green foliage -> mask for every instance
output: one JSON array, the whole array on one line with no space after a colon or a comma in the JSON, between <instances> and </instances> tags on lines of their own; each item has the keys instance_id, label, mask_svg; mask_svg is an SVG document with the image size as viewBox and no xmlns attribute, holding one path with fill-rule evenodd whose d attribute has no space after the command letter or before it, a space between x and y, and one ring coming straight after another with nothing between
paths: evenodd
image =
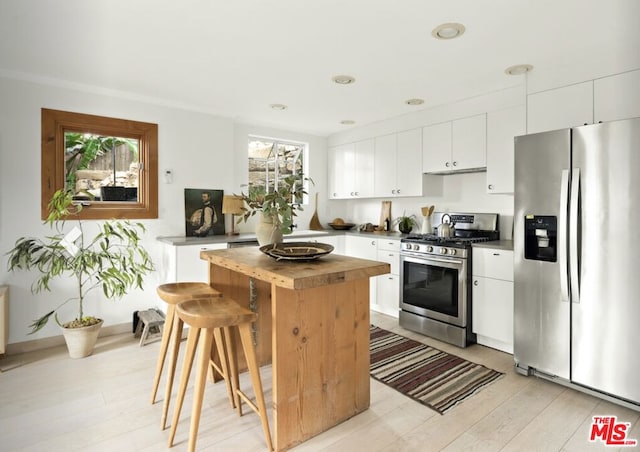
<instances>
[{"instance_id":1,"label":"green foliage","mask_svg":"<svg viewBox=\"0 0 640 452\"><path fill-rule=\"evenodd\" d=\"M301 174L297 175L291 175L279 181L278 189L267 192L263 186L255 187L249 187L248 194L241 193L241 196L245 202L246 206L244 209L245 213L241 216L238 222L246 221L258 212L260 212L272 218L283 234L289 234L292 232L291 228L297 215L297 211L304 211L302 205L294 201L301 200L307 192L304 189L304 181L310 181L313 185L313 180L305 177Z\"/></svg>"},{"instance_id":2,"label":"green foliage","mask_svg":"<svg viewBox=\"0 0 640 452\"><path fill-rule=\"evenodd\" d=\"M399 230L406 233L410 232L417 224L417 219L415 215L406 216L403 211L403 216L398 217L394 220L393 224L398 226Z\"/></svg>"},{"instance_id":3,"label":"green foliage","mask_svg":"<svg viewBox=\"0 0 640 452\"><path fill-rule=\"evenodd\" d=\"M133 139L113 137L98 136L90 134L73 132L65 132L65 163L66 185L66 190L74 190L76 179L76 171L80 170L87 169L92 161L97 157L120 146L124 145L133 153L136 161L138 157L137 141Z\"/></svg>"},{"instance_id":4,"label":"green foliage","mask_svg":"<svg viewBox=\"0 0 640 452\"><path fill-rule=\"evenodd\" d=\"M68 276L73 277L77 285L77 296L68 299L30 325L31 335L43 328L54 313L62 306L72 300L78 303L78 319L84 319L83 303L87 293L100 287L106 298L120 299L132 288L142 288L143 277L154 269L151 259L141 243L141 233L147 231L142 223L133 223L127 220L121 221L108 221L99 226L99 230L93 238L84 238L83 224L78 215L83 205L74 205L71 192L57 190L48 206L50 216L44 221L54 229L54 234L41 239L23 237L17 240L13 249L9 252L8 271L36 269L40 274L31 286L33 294L50 290L51 279ZM67 219L74 217L81 234L74 244L79 248L75 254L70 253L65 246L63 229Z\"/></svg>"}]
</instances>

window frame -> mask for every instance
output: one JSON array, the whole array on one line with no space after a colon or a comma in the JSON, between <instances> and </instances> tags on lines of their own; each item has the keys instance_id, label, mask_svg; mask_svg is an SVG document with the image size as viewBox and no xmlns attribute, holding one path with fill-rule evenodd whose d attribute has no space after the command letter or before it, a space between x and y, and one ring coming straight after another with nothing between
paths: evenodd
<instances>
[{"instance_id":1,"label":"window frame","mask_svg":"<svg viewBox=\"0 0 640 452\"><path fill-rule=\"evenodd\" d=\"M301 148L299 154L301 156L302 164L302 168L299 174L294 171L294 174L302 175L302 176L307 177L308 155L309 144L306 142L286 139L282 139L249 134L247 138L247 146L253 141L272 142L276 150L279 145L289 145L298 146ZM275 167L274 176L274 188L278 190L279 175L278 166L277 149L275 153L276 157L273 161ZM303 195L301 205L309 205L309 197L307 193ZM304 179L301 182L305 192L308 192L308 180ZM264 159L265 163L265 171L268 175L268 165L269 159ZM268 177L266 188L268 189ZM296 202L293 199L292 202Z\"/></svg>"},{"instance_id":2,"label":"window frame","mask_svg":"<svg viewBox=\"0 0 640 452\"><path fill-rule=\"evenodd\" d=\"M69 131L90 133L106 136L115 136L139 140L139 161L141 165L138 182L138 202L96 201L84 206L80 214L82 219L158 219L158 128L157 124L79 113L41 108L41 216L44 221L48 215L48 204L56 190L65 188L65 132Z\"/></svg>"}]
</instances>

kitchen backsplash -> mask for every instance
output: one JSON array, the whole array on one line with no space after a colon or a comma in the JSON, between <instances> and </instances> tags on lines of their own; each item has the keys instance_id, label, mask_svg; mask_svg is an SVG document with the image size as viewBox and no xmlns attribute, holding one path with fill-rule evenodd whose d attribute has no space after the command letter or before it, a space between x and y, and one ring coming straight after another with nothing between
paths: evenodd
<instances>
[{"instance_id":1,"label":"kitchen backsplash","mask_svg":"<svg viewBox=\"0 0 640 452\"><path fill-rule=\"evenodd\" d=\"M419 221L419 226L414 229L419 232L422 221L421 207L434 204L437 211L456 211L496 213L500 214L500 224L501 238L508 240L512 238L513 211L513 195L507 195L487 194L486 189L486 172L438 176L425 176L429 178L441 178L441 187L437 181L431 180L425 183L425 196L420 197L341 200L327 201L331 218L340 217L346 221L358 224L369 222L375 224L379 223L382 201L387 200L392 202L391 213L393 218L403 215L416 215Z\"/></svg>"}]
</instances>

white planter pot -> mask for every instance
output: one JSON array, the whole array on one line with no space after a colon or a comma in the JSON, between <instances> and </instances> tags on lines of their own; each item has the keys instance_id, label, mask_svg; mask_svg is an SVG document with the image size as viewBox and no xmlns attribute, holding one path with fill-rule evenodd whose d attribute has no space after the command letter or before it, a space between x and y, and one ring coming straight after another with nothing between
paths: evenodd
<instances>
[{"instance_id":1,"label":"white planter pot","mask_svg":"<svg viewBox=\"0 0 640 452\"><path fill-rule=\"evenodd\" d=\"M256 229L256 235L259 245L262 246L269 244L276 243L281 243L283 239L282 234L277 224L274 223L272 218L263 214L261 217L261 221L257 224Z\"/></svg>"},{"instance_id":2,"label":"white planter pot","mask_svg":"<svg viewBox=\"0 0 640 452\"><path fill-rule=\"evenodd\" d=\"M92 354L96 343L99 332L103 324L103 319L100 323L86 327L76 328L62 328L64 337L66 342L70 358L83 358Z\"/></svg>"}]
</instances>

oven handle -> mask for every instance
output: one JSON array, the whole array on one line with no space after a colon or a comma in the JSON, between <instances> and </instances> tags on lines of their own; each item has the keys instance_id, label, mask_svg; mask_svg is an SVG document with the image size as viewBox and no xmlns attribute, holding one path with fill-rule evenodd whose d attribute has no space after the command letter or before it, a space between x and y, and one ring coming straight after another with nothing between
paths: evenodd
<instances>
[{"instance_id":1,"label":"oven handle","mask_svg":"<svg viewBox=\"0 0 640 452\"><path fill-rule=\"evenodd\" d=\"M430 262L435 262L451 264L458 265L462 265L464 260L458 259L450 259L438 257L427 257L420 255L421 256L416 255L402 254L401 257L407 257L411 258L411 261L415 263L426 264Z\"/></svg>"}]
</instances>

